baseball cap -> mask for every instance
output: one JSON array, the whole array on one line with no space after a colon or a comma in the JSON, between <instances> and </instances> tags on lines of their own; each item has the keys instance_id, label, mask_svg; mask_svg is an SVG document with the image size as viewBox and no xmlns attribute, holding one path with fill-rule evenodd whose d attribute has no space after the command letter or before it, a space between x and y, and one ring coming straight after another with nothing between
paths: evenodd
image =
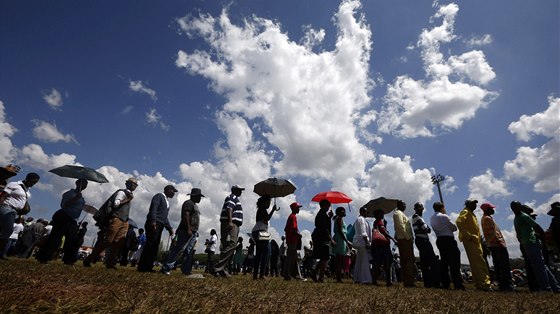
<instances>
[{"instance_id":1,"label":"baseball cap","mask_svg":"<svg viewBox=\"0 0 560 314\"><path fill-rule=\"evenodd\" d=\"M298 208L304 207L302 205L297 202L295 202L291 204L290 207L291 209Z\"/></svg>"},{"instance_id":2,"label":"baseball cap","mask_svg":"<svg viewBox=\"0 0 560 314\"><path fill-rule=\"evenodd\" d=\"M479 207L483 210L487 210L492 209L497 207L491 203L484 203Z\"/></svg>"}]
</instances>

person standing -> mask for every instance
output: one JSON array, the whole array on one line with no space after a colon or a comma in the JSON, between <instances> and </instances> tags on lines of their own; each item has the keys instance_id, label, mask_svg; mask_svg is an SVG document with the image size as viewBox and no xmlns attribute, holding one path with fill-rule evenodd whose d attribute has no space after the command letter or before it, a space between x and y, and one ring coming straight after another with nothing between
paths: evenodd
<instances>
[{"instance_id":1,"label":"person standing","mask_svg":"<svg viewBox=\"0 0 560 314\"><path fill-rule=\"evenodd\" d=\"M460 268L460 252L456 241L454 237L454 232L457 231L457 226L454 224L446 213L444 204L440 202L436 202L433 204L434 214L430 220L432 228L437 236L436 244L439 250L441 259L440 268L440 277L442 286L445 290L450 288L450 282L449 273L451 273L451 277L456 290L465 290L462 280Z\"/></svg>"},{"instance_id":2,"label":"person standing","mask_svg":"<svg viewBox=\"0 0 560 314\"><path fill-rule=\"evenodd\" d=\"M456 221L459 232L459 239L463 244L469 261L474 282L476 289L486 291L491 290L491 284L487 265L483 256L483 253L481 241L480 230L474 211L476 210L478 201L469 199L465 201L465 208L460 213Z\"/></svg>"},{"instance_id":3,"label":"person standing","mask_svg":"<svg viewBox=\"0 0 560 314\"><path fill-rule=\"evenodd\" d=\"M116 265L119 259L121 249L124 245L129 226L128 220L132 201L134 197L133 194L138 185L137 179L133 178L129 178L125 183L126 189L117 190L105 203L108 217L108 221L104 222L98 221L99 230L97 241L91 253L83 262L84 267L89 267L91 263L96 261L101 253L106 249L105 267L109 269L116 269Z\"/></svg>"},{"instance_id":4,"label":"person standing","mask_svg":"<svg viewBox=\"0 0 560 314\"><path fill-rule=\"evenodd\" d=\"M393 265L393 255L391 251L389 239L395 243L396 241L388 232L386 228L386 223L384 217L384 213L382 209L375 209L374 214L375 220L373 225L371 245L372 269L373 274L372 279L373 284L377 286L377 280L381 272L382 265L385 273L386 286L388 287L392 286L392 282L391 269Z\"/></svg>"},{"instance_id":5,"label":"person standing","mask_svg":"<svg viewBox=\"0 0 560 314\"><path fill-rule=\"evenodd\" d=\"M286 237L287 236L283 235L281 237L281 243L279 247L280 270L280 274L284 277L284 273L285 263L287 251Z\"/></svg>"},{"instance_id":6,"label":"person standing","mask_svg":"<svg viewBox=\"0 0 560 314\"><path fill-rule=\"evenodd\" d=\"M550 211L546 214L553 217L551 221L551 223L549 229L552 235L552 239L558 250L560 250L560 202L555 202L550 205L551 207Z\"/></svg>"},{"instance_id":7,"label":"person standing","mask_svg":"<svg viewBox=\"0 0 560 314\"><path fill-rule=\"evenodd\" d=\"M486 244L491 253L494 266L495 273L499 283L499 287L500 291L514 291L512 281L508 250L503 236L500 229L495 222L492 216L495 212L493 203L484 203L479 207L483 210L484 214L481 220L481 224Z\"/></svg>"},{"instance_id":8,"label":"person standing","mask_svg":"<svg viewBox=\"0 0 560 314\"><path fill-rule=\"evenodd\" d=\"M298 242L301 246L301 240L302 236L298 228L297 215L299 212L302 205L296 202L295 202L290 205L291 213L288 218L284 229L285 233L285 239L287 247L286 250L286 258L283 269L282 269L284 280L291 280L291 278L297 276L298 273L296 269L297 266Z\"/></svg>"},{"instance_id":9,"label":"person standing","mask_svg":"<svg viewBox=\"0 0 560 314\"><path fill-rule=\"evenodd\" d=\"M549 291L560 292L560 288L554 276L546 265L542 254L541 245L537 235L538 234L540 238L544 238L544 231L536 221L522 211L522 205L518 202L515 201L510 204L512 210L515 215L514 222L514 227L516 231L517 237L524 250L532 270L540 291Z\"/></svg>"},{"instance_id":10,"label":"person standing","mask_svg":"<svg viewBox=\"0 0 560 314\"><path fill-rule=\"evenodd\" d=\"M218 242L217 233L215 229L211 229L210 234L210 238L207 245L207 272L210 273L214 273L214 257L217 246L217 240Z\"/></svg>"},{"instance_id":11,"label":"person standing","mask_svg":"<svg viewBox=\"0 0 560 314\"><path fill-rule=\"evenodd\" d=\"M352 245L348 240L346 236L347 232L347 228L345 224L343 219L346 215L345 207L337 207L335 211L334 230L334 234L333 239L336 244L333 246L332 251L335 255L335 274L337 282L342 282L342 277L344 270L344 266L346 257L348 251L352 249Z\"/></svg>"},{"instance_id":12,"label":"person standing","mask_svg":"<svg viewBox=\"0 0 560 314\"><path fill-rule=\"evenodd\" d=\"M176 233L177 241L174 247L170 249L166 259L159 271L164 274L169 275L171 270L175 265L178 256L183 252L183 261L181 266L181 270L184 275L190 275L192 271L192 255L191 255L198 237L198 231L200 223L200 212L198 206L198 204L204 196L199 188L192 188L190 195L190 198L183 203L181 213L181 221Z\"/></svg>"},{"instance_id":13,"label":"person standing","mask_svg":"<svg viewBox=\"0 0 560 314\"><path fill-rule=\"evenodd\" d=\"M271 201L271 197L267 195L259 197L257 204L256 223L252 230L252 236L256 243L256 250L253 268L253 279L266 279L265 275L267 270L266 267L268 263L269 250L270 234L268 231L268 224L274 212L280 209L274 205L269 214L266 210L270 207Z\"/></svg>"},{"instance_id":14,"label":"person standing","mask_svg":"<svg viewBox=\"0 0 560 314\"><path fill-rule=\"evenodd\" d=\"M397 210L394 211L393 217L395 232L395 237L400 254L401 276L405 287L415 287L414 268L415 270L415 260L413 248L413 232L408 217L403 213L406 209L406 203L401 200L397 201Z\"/></svg>"},{"instance_id":15,"label":"person standing","mask_svg":"<svg viewBox=\"0 0 560 314\"><path fill-rule=\"evenodd\" d=\"M421 268L423 277L424 287L429 288L440 288L439 269L439 261L434 251L428 235L431 231L430 227L425 222L422 216L425 207L420 203L415 203L414 208L415 214L413 215L411 220L413 229L415 234L415 244L419 251Z\"/></svg>"},{"instance_id":16,"label":"person standing","mask_svg":"<svg viewBox=\"0 0 560 314\"><path fill-rule=\"evenodd\" d=\"M132 256L131 261L131 265L132 267L136 267L138 260L139 260L146 242L146 237L145 230L141 227L138 231L137 241L138 243L137 249Z\"/></svg>"},{"instance_id":17,"label":"person standing","mask_svg":"<svg viewBox=\"0 0 560 314\"><path fill-rule=\"evenodd\" d=\"M370 256L369 251L371 243L371 228L365 217L367 214L367 207L362 207L359 211L359 215L353 226L355 231L353 239L353 245L356 250L356 255L354 269L353 279L355 283L370 284L372 281L370 267Z\"/></svg>"},{"instance_id":18,"label":"person standing","mask_svg":"<svg viewBox=\"0 0 560 314\"><path fill-rule=\"evenodd\" d=\"M0 252L4 252L9 239L13 232L14 221L16 220L17 211L22 211L28 204L28 200L30 197L29 189L35 185L39 181L40 177L37 173L28 173L23 181L12 182L8 183L4 188L0 196ZM0 253L0 260L6 259L5 255Z\"/></svg>"},{"instance_id":19,"label":"person standing","mask_svg":"<svg viewBox=\"0 0 560 314\"><path fill-rule=\"evenodd\" d=\"M226 267L230 264L235 252L237 245L237 241L239 234L239 229L243 222L243 209L239 198L245 188L243 188L238 185L231 186L231 194L227 196L224 202L220 217L220 227L221 231L220 238L221 245L220 250L220 260L216 263L213 275L225 277L230 277L229 273L226 271Z\"/></svg>"},{"instance_id":20,"label":"person standing","mask_svg":"<svg viewBox=\"0 0 560 314\"><path fill-rule=\"evenodd\" d=\"M88 181L84 179L79 179L75 181L76 188L68 191L63 194L61 204L61 209L54 213L51 223L53 227L51 232L44 245L37 253L36 258L39 262L45 264L53 259L54 255L61 244L62 238L64 237L63 251L64 255L62 259L65 264L72 265L77 261L76 252L76 247L78 239L78 221L85 203L82 193L88 186Z\"/></svg>"},{"instance_id":21,"label":"person standing","mask_svg":"<svg viewBox=\"0 0 560 314\"><path fill-rule=\"evenodd\" d=\"M168 215L170 206L169 201L178 191L173 185L167 185L164 189L163 193L159 193L153 196L150 205L145 224L146 236L146 242L141 254L137 269L140 272L155 272L153 268L156 257L158 253L162 233L164 228L169 232L170 237L173 237L174 231L169 222Z\"/></svg>"},{"instance_id":22,"label":"person standing","mask_svg":"<svg viewBox=\"0 0 560 314\"><path fill-rule=\"evenodd\" d=\"M330 211L331 203L327 199L323 199L319 203L320 208L315 218L315 228L312 234L312 240L314 244L313 251L313 258L320 260L316 268L318 271L312 271L310 275L313 281L324 282L324 277L330 255L330 246L333 246L335 243L331 235L332 228L331 223L332 211Z\"/></svg>"}]
</instances>

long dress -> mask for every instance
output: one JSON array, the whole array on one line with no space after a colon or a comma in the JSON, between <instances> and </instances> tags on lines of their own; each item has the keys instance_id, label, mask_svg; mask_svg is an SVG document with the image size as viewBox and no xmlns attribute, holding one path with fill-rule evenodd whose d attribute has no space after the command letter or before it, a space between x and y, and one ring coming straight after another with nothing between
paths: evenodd
<instances>
[{"instance_id":1,"label":"long dress","mask_svg":"<svg viewBox=\"0 0 560 314\"><path fill-rule=\"evenodd\" d=\"M367 247L368 243L364 240L364 236L370 243L371 229L369 224L363 216L359 216L353 226L354 226L355 232L353 240L353 246L356 250L356 258L355 262L354 269L353 279L355 283L361 283L368 284L372 282L372 279L370 269L370 254Z\"/></svg>"}]
</instances>

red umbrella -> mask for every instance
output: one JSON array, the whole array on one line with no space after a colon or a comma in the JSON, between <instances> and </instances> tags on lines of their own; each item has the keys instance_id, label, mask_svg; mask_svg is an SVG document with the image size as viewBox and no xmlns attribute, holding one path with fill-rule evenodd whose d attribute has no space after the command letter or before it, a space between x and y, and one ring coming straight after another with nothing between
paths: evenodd
<instances>
[{"instance_id":1,"label":"red umbrella","mask_svg":"<svg viewBox=\"0 0 560 314\"><path fill-rule=\"evenodd\" d=\"M324 199L328 200L329 202L333 204L349 203L353 200L345 194L341 192L335 191L325 191L327 192L323 192L319 193L312 198L312 201L317 202L319 202Z\"/></svg>"}]
</instances>

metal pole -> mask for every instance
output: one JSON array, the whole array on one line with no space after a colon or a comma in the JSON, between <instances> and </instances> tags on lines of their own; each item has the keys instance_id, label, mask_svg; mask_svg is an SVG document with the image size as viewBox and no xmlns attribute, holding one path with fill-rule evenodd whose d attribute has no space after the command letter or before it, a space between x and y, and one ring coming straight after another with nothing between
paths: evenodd
<instances>
[{"instance_id":1,"label":"metal pole","mask_svg":"<svg viewBox=\"0 0 560 314\"><path fill-rule=\"evenodd\" d=\"M431 177L431 179L432 183L436 185L438 189L438 192L440 200L440 201L443 205L444 203L441 191L440 183L445 180L445 177L442 175L438 174Z\"/></svg>"}]
</instances>

